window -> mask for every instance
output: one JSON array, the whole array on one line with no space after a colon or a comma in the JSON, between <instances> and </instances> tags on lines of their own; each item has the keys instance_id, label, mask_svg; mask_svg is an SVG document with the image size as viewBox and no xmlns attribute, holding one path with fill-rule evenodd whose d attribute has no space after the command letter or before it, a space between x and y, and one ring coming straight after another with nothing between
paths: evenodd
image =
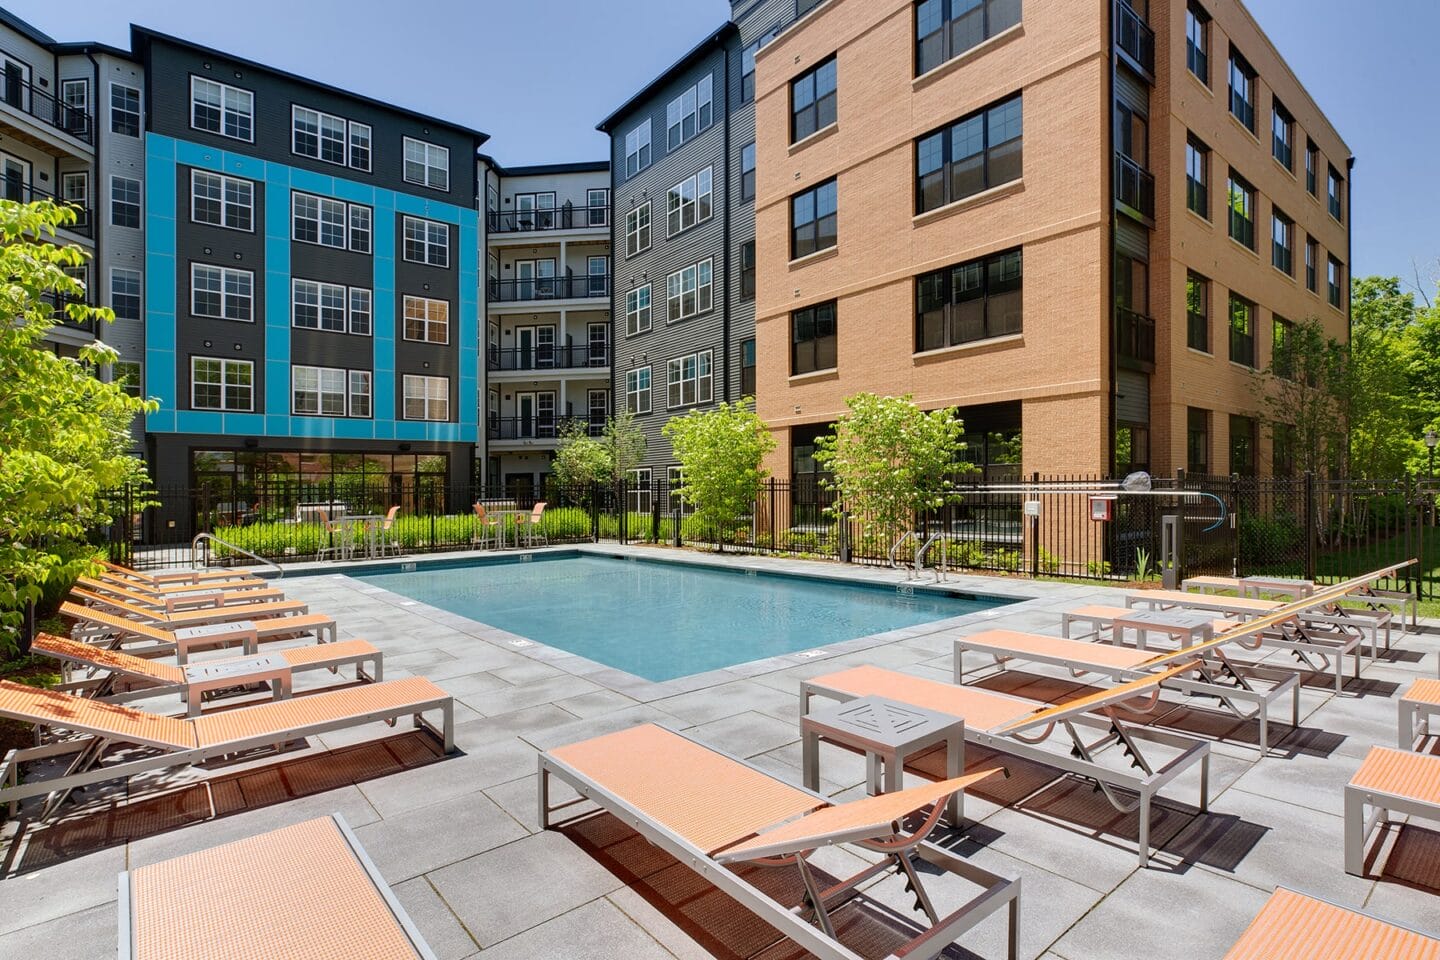
<instances>
[{"instance_id":1,"label":"window","mask_svg":"<svg viewBox=\"0 0 1440 960\"><path fill-rule=\"evenodd\" d=\"M125 394L134 398L139 398L143 396L142 364L136 361L116 361L112 366L112 382L120 384Z\"/></svg>"},{"instance_id":2,"label":"window","mask_svg":"<svg viewBox=\"0 0 1440 960\"><path fill-rule=\"evenodd\" d=\"M921 138L917 143L917 213L927 212L1022 177L1023 155L1022 97L1017 96L963 119L948 127Z\"/></svg>"},{"instance_id":3,"label":"window","mask_svg":"<svg viewBox=\"0 0 1440 960\"><path fill-rule=\"evenodd\" d=\"M347 332L347 289L344 285L297 279L292 279L292 325L297 328L313 329L341 333Z\"/></svg>"},{"instance_id":4,"label":"window","mask_svg":"<svg viewBox=\"0 0 1440 960\"><path fill-rule=\"evenodd\" d=\"M191 357L191 405L193 409L238 412L250 412L253 408L253 365L251 361L201 357Z\"/></svg>"},{"instance_id":5,"label":"window","mask_svg":"<svg viewBox=\"0 0 1440 960\"><path fill-rule=\"evenodd\" d=\"M647 514L651 512L653 503L652 470L648 468L638 468L628 471L629 492L627 498L628 510L633 513Z\"/></svg>"},{"instance_id":6,"label":"window","mask_svg":"<svg viewBox=\"0 0 1440 960\"><path fill-rule=\"evenodd\" d=\"M192 189L191 218L193 222L210 224L227 228L248 231L253 231L253 208L254 186L253 182L192 169Z\"/></svg>"},{"instance_id":7,"label":"window","mask_svg":"<svg viewBox=\"0 0 1440 960\"><path fill-rule=\"evenodd\" d=\"M1186 153L1187 169L1187 208L1206 219L1210 219L1208 191L1210 152L1208 147L1192 136L1187 139Z\"/></svg>"},{"instance_id":8,"label":"window","mask_svg":"<svg viewBox=\"0 0 1440 960\"><path fill-rule=\"evenodd\" d=\"M713 304L713 261L709 259L670 274L667 279L667 321L672 322L685 319L710 310Z\"/></svg>"},{"instance_id":9,"label":"window","mask_svg":"<svg viewBox=\"0 0 1440 960\"><path fill-rule=\"evenodd\" d=\"M792 243L791 258L796 259L837 246L838 189L836 180L832 179L792 197Z\"/></svg>"},{"instance_id":10,"label":"window","mask_svg":"<svg viewBox=\"0 0 1440 960\"><path fill-rule=\"evenodd\" d=\"M125 177L111 176L111 222L113 226L139 228L141 224L141 185L139 180Z\"/></svg>"},{"instance_id":11,"label":"window","mask_svg":"<svg viewBox=\"0 0 1440 960\"><path fill-rule=\"evenodd\" d=\"M335 199L296 192L292 194L293 238L297 241L368 254L371 249L372 231L371 227L372 211L368 206L349 204Z\"/></svg>"},{"instance_id":12,"label":"window","mask_svg":"<svg viewBox=\"0 0 1440 960\"><path fill-rule=\"evenodd\" d=\"M60 199L77 207L77 224L83 226L89 223L89 174L80 170L79 172L66 172L61 174L61 188Z\"/></svg>"},{"instance_id":13,"label":"window","mask_svg":"<svg viewBox=\"0 0 1440 960\"><path fill-rule=\"evenodd\" d=\"M349 317L349 330L352 334L364 336L371 336L373 327L373 317L372 292L369 288L351 287L349 291L350 312Z\"/></svg>"},{"instance_id":14,"label":"window","mask_svg":"<svg viewBox=\"0 0 1440 960\"><path fill-rule=\"evenodd\" d=\"M742 51L741 90L741 105L746 104L752 101L755 95L755 80L756 60L759 50L777 36L781 28L777 23L769 31L753 42Z\"/></svg>"},{"instance_id":15,"label":"window","mask_svg":"<svg viewBox=\"0 0 1440 960\"><path fill-rule=\"evenodd\" d=\"M1020 22L1022 0L924 0L915 5L916 33L916 76L922 75Z\"/></svg>"},{"instance_id":16,"label":"window","mask_svg":"<svg viewBox=\"0 0 1440 960\"><path fill-rule=\"evenodd\" d=\"M1232 47L1230 53L1230 111L1248 131L1255 132L1255 87L1256 73L1242 55Z\"/></svg>"},{"instance_id":17,"label":"window","mask_svg":"<svg viewBox=\"0 0 1440 960\"><path fill-rule=\"evenodd\" d=\"M833 56L791 82L791 142L796 143L837 122L837 59Z\"/></svg>"},{"instance_id":18,"label":"window","mask_svg":"<svg viewBox=\"0 0 1440 960\"><path fill-rule=\"evenodd\" d=\"M1293 255L1295 224L1282 212L1277 208L1272 210L1272 265L1288 276L1293 276Z\"/></svg>"},{"instance_id":19,"label":"window","mask_svg":"<svg viewBox=\"0 0 1440 960\"><path fill-rule=\"evenodd\" d=\"M406 295L403 299L404 339L410 341L443 344L449 344L449 305L448 301Z\"/></svg>"},{"instance_id":20,"label":"window","mask_svg":"<svg viewBox=\"0 0 1440 960\"><path fill-rule=\"evenodd\" d=\"M740 295L742 301L754 300L756 293L756 242L752 240L741 245L740 252Z\"/></svg>"},{"instance_id":21,"label":"window","mask_svg":"<svg viewBox=\"0 0 1440 960\"><path fill-rule=\"evenodd\" d=\"M634 256L650 248L651 244L651 202L647 201L628 213L626 219L626 250L627 256Z\"/></svg>"},{"instance_id":22,"label":"window","mask_svg":"<svg viewBox=\"0 0 1440 960\"><path fill-rule=\"evenodd\" d=\"M713 75L708 74L667 104L667 148L672 152L711 126L713 119Z\"/></svg>"},{"instance_id":23,"label":"window","mask_svg":"<svg viewBox=\"0 0 1440 960\"><path fill-rule=\"evenodd\" d=\"M351 370L349 374L349 416L356 418L370 418L372 414L372 372L365 370Z\"/></svg>"},{"instance_id":24,"label":"window","mask_svg":"<svg viewBox=\"0 0 1440 960\"><path fill-rule=\"evenodd\" d=\"M634 336L652 329L652 288L649 283L626 293L626 336Z\"/></svg>"},{"instance_id":25,"label":"window","mask_svg":"<svg viewBox=\"0 0 1440 960\"><path fill-rule=\"evenodd\" d=\"M349 135L349 166L358 170L371 171L371 161L372 128L366 124L350 121L348 125Z\"/></svg>"},{"instance_id":26,"label":"window","mask_svg":"<svg viewBox=\"0 0 1440 960\"><path fill-rule=\"evenodd\" d=\"M628 371L626 375L626 408L630 413L638 415L650 413L652 409L651 388L651 367L647 366L639 369Z\"/></svg>"},{"instance_id":27,"label":"window","mask_svg":"<svg viewBox=\"0 0 1440 960\"><path fill-rule=\"evenodd\" d=\"M1294 118L1277 99L1273 102L1272 119L1272 155L1287 170L1293 172L1293 154Z\"/></svg>"},{"instance_id":28,"label":"window","mask_svg":"<svg viewBox=\"0 0 1440 960\"><path fill-rule=\"evenodd\" d=\"M403 419L408 420L433 421L448 421L450 417L449 378L405 374L403 378Z\"/></svg>"},{"instance_id":29,"label":"window","mask_svg":"<svg viewBox=\"0 0 1440 960\"><path fill-rule=\"evenodd\" d=\"M797 0L796 9L796 15L797 19L803 16L811 10L818 6L824 0Z\"/></svg>"},{"instance_id":30,"label":"window","mask_svg":"<svg viewBox=\"0 0 1440 960\"><path fill-rule=\"evenodd\" d=\"M1276 376L1288 380L1293 378L1293 361L1291 335L1293 324L1281 317L1275 315L1272 319L1272 369Z\"/></svg>"},{"instance_id":31,"label":"window","mask_svg":"<svg viewBox=\"0 0 1440 960\"><path fill-rule=\"evenodd\" d=\"M1209 27L1210 17L1194 2L1187 5L1186 22L1186 35L1187 69L1209 87Z\"/></svg>"},{"instance_id":32,"label":"window","mask_svg":"<svg viewBox=\"0 0 1440 960\"><path fill-rule=\"evenodd\" d=\"M647 119L626 134L626 146L625 169L627 178L635 176L650 165L652 152L651 147L651 120Z\"/></svg>"},{"instance_id":33,"label":"window","mask_svg":"<svg viewBox=\"0 0 1440 960\"><path fill-rule=\"evenodd\" d=\"M110 124L112 133L135 137L140 136L140 93L138 89L120 83L110 83Z\"/></svg>"},{"instance_id":34,"label":"window","mask_svg":"<svg viewBox=\"0 0 1440 960\"><path fill-rule=\"evenodd\" d=\"M348 121L344 118L294 104L292 108L292 152L334 164L364 170L370 170L371 128L367 125Z\"/></svg>"},{"instance_id":35,"label":"window","mask_svg":"<svg viewBox=\"0 0 1440 960\"><path fill-rule=\"evenodd\" d=\"M1307 237L1305 248L1305 258L1306 288L1312 292L1317 292L1318 252L1318 245L1313 237Z\"/></svg>"},{"instance_id":36,"label":"window","mask_svg":"<svg viewBox=\"0 0 1440 960\"><path fill-rule=\"evenodd\" d=\"M191 128L245 141L253 141L253 92L199 77L191 77Z\"/></svg>"},{"instance_id":37,"label":"window","mask_svg":"<svg viewBox=\"0 0 1440 960\"><path fill-rule=\"evenodd\" d=\"M61 96L60 127L68 132L88 135L90 130L87 115L89 111L89 92L88 81L84 79L65 79L60 82Z\"/></svg>"},{"instance_id":38,"label":"window","mask_svg":"<svg viewBox=\"0 0 1440 960\"><path fill-rule=\"evenodd\" d=\"M1343 186L1343 180L1340 174L1333 166L1328 166L1327 197L1330 215L1338 221L1343 221L1343 206L1342 202Z\"/></svg>"},{"instance_id":39,"label":"window","mask_svg":"<svg viewBox=\"0 0 1440 960\"><path fill-rule=\"evenodd\" d=\"M921 352L1022 332L1022 250L1014 249L919 276L916 282L916 351Z\"/></svg>"},{"instance_id":40,"label":"window","mask_svg":"<svg viewBox=\"0 0 1440 960\"><path fill-rule=\"evenodd\" d=\"M348 374L346 370L311 366L293 366L292 371L292 413L299 415L315 415L337 417L345 417L347 413ZM368 408L368 395L365 402Z\"/></svg>"},{"instance_id":41,"label":"window","mask_svg":"<svg viewBox=\"0 0 1440 960\"><path fill-rule=\"evenodd\" d=\"M450 234L449 227L443 223L406 216L403 221L404 248L403 256L406 261L425 264L442 268L449 268L449 246Z\"/></svg>"},{"instance_id":42,"label":"window","mask_svg":"<svg viewBox=\"0 0 1440 960\"><path fill-rule=\"evenodd\" d=\"M1193 272L1188 272L1186 284L1187 314L1187 345L1191 348L1208 353L1210 352L1209 316L1210 284L1208 279Z\"/></svg>"},{"instance_id":43,"label":"window","mask_svg":"<svg viewBox=\"0 0 1440 960\"><path fill-rule=\"evenodd\" d=\"M1255 237L1254 216L1255 196L1254 189L1231 169L1228 190L1228 213L1229 235L1234 239L1251 250L1255 250Z\"/></svg>"},{"instance_id":44,"label":"window","mask_svg":"<svg viewBox=\"0 0 1440 960\"><path fill-rule=\"evenodd\" d=\"M708 167L669 189L667 204L667 236L672 236L709 219L713 212L713 167Z\"/></svg>"},{"instance_id":45,"label":"window","mask_svg":"<svg viewBox=\"0 0 1440 960\"><path fill-rule=\"evenodd\" d=\"M667 387L667 407L672 408L712 402L713 396L713 382L711 366L712 355L710 351L701 352L670 360L668 364Z\"/></svg>"},{"instance_id":46,"label":"window","mask_svg":"<svg viewBox=\"0 0 1440 960\"><path fill-rule=\"evenodd\" d=\"M1210 470L1209 445L1209 427L1210 415L1209 411L1195 408L1187 408L1187 472L1195 474L1208 475Z\"/></svg>"},{"instance_id":47,"label":"window","mask_svg":"<svg viewBox=\"0 0 1440 960\"><path fill-rule=\"evenodd\" d=\"M741 154L741 200L753 200L756 195L756 144L752 142L743 148Z\"/></svg>"},{"instance_id":48,"label":"window","mask_svg":"<svg viewBox=\"0 0 1440 960\"><path fill-rule=\"evenodd\" d=\"M1313 142L1307 139L1305 163L1306 189L1313 196L1318 196L1317 172L1318 168L1318 150Z\"/></svg>"},{"instance_id":49,"label":"window","mask_svg":"<svg viewBox=\"0 0 1440 960\"><path fill-rule=\"evenodd\" d=\"M1244 366L1254 368L1256 364L1255 337L1254 320L1255 304L1233 293L1230 296L1230 360Z\"/></svg>"},{"instance_id":50,"label":"window","mask_svg":"<svg viewBox=\"0 0 1440 960\"><path fill-rule=\"evenodd\" d=\"M117 319L138 321L143 319L141 293L141 275L139 271L114 267L111 271L111 306Z\"/></svg>"},{"instance_id":51,"label":"window","mask_svg":"<svg viewBox=\"0 0 1440 960\"><path fill-rule=\"evenodd\" d=\"M799 375L824 370L829 370L837 367L836 300L792 312L791 317L791 375Z\"/></svg>"},{"instance_id":52,"label":"window","mask_svg":"<svg viewBox=\"0 0 1440 960\"><path fill-rule=\"evenodd\" d=\"M449 191L449 149L405 136L404 145L403 177L406 182L419 184L438 190Z\"/></svg>"},{"instance_id":53,"label":"window","mask_svg":"<svg viewBox=\"0 0 1440 960\"><path fill-rule=\"evenodd\" d=\"M191 313L195 316L253 323L253 273L249 271L196 263L191 265Z\"/></svg>"},{"instance_id":54,"label":"window","mask_svg":"<svg viewBox=\"0 0 1440 960\"><path fill-rule=\"evenodd\" d=\"M751 338L741 342L739 352L740 386L741 397L755 398L756 394L756 353L755 340Z\"/></svg>"},{"instance_id":55,"label":"window","mask_svg":"<svg viewBox=\"0 0 1440 960\"><path fill-rule=\"evenodd\" d=\"M1252 418L1230 415L1229 420L1230 446L1230 473L1248 477L1255 475L1256 424Z\"/></svg>"},{"instance_id":56,"label":"window","mask_svg":"<svg viewBox=\"0 0 1440 960\"><path fill-rule=\"evenodd\" d=\"M591 227L609 226L609 221L610 190L602 188L594 188L587 191L587 225Z\"/></svg>"},{"instance_id":57,"label":"window","mask_svg":"<svg viewBox=\"0 0 1440 960\"><path fill-rule=\"evenodd\" d=\"M1343 268L1341 263L1333 256L1327 256L1327 296L1329 304L1337 308L1342 307L1342 294Z\"/></svg>"}]
</instances>

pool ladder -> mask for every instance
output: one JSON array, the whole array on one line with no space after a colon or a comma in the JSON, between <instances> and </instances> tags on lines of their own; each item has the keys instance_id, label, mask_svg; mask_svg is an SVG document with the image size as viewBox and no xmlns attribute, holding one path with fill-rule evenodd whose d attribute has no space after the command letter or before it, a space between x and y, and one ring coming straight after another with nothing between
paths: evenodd
<instances>
[{"instance_id":1,"label":"pool ladder","mask_svg":"<svg viewBox=\"0 0 1440 960\"><path fill-rule=\"evenodd\" d=\"M277 579L283 578L284 570L280 565L251 552L223 540L209 533L201 533L194 538L191 545L192 555L192 568L201 569L208 567L208 545L212 543L217 544L266 566L274 568L278 574ZM206 547L205 554L207 558L203 561L199 560L202 544Z\"/></svg>"},{"instance_id":2,"label":"pool ladder","mask_svg":"<svg viewBox=\"0 0 1440 960\"><path fill-rule=\"evenodd\" d=\"M925 557L938 540L941 548L940 565L934 568L936 582L942 582L946 579L948 563L948 542L942 534L932 534L922 542L918 531L908 531L890 547L888 557L890 566L895 569L899 569L901 565L896 559L900 549L907 541L914 539L917 544L912 561L912 575L906 580L922 580L923 576Z\"/></svg>"}]
</instances>

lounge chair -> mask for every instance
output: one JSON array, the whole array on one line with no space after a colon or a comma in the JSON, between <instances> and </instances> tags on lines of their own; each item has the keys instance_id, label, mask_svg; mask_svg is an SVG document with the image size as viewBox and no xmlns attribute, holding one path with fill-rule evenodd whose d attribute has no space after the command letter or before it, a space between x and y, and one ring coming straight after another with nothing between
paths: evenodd
<instances>
[{"instance_id":1,"label":"lounge chair","mask_svg":"<svg viewBox=\"0 0 1440 960\"><path fill-rule=\"evenodd\" d=\"M222 943L226 958L292 957L307 960L338 957L434 960L434 955L341 816L334 814L119 873L119 954L126 960L186 960L211 954Z\"/></svg>"},{"instance_id":2,"label":"lounge chair","mask_svg":"<svg viewBox=\"0 0 1440 960\"><path fill-rule=\"evenodd\" d=\"M377 549L379 557L383 557L388 553L394 556L400 556L402 551L400 542L397 538L394 530L397 518L401 508L398 504L388 510L377 532Z\"/></svg>"},{"instance_id":3,"label":"lounge chair","mask_svg":"<svg viewBox=\"0 0 1440 960\"><path fill-rule=\"evenodd\" d=\"M158 586L252 579L252 575L247 571L237 570L207 570L169 571L152 574L139 571L132 568L107 561L101 561L101 565L111 574L125 579L132 580L152 586Z\"/></svg>"},{"instance_id":4,"label":"lounge chair","mask_svg":"<svg viewBox=\"0 0 1440 960\"><path fill-rule=\"evenodd\" d=\"M214 624L240 620L255 620L286 617L308 613L308 603L297 601L276 601L164 613L140 607L122 600L105 596L77 587L72 589L71 596L90 606L113 612L122 616L170 629Z\"/></svg>"},{"instance_id":5,"label":"lounge chair","mask_svg":"<svg viewBox=\"0 0 1440 960\"><path fill-rule=\"evenodd\" d=\"M475 530L471 542L472 547L498 546L503 536L503 518L489 516L484 504L477 501L472 507L475 519Z\"/></svg>"},{"instance_id":6,"label":"lounge chair","mask_svg":"<svg viewBox=\"0 0 1440 960\"><path fill-rule=\"evenodd\" d=\"M10 751L0 763L0 803L9 803L12 817L23 799L50 795L39 816L42 820L59 807L70 791L87 785L124 779L152 771L195 765L210 759L266 747L281 747L289 741L382 720L392 725L399 717L412 716L416 727L438 737L447 753L453 751L453 700L446 692L423 677L411 677L209 713L196 718L177 718L0 680L0 716L48 729L68 731L72 736L35 747ZM19 783L20 764L49 759L75 755L64 774ZM118 761L104 765L106 751L113 745L126 747ZM422 714L436 709L443 713L443 727L437 730ZM137 748L150 748L150 755L136 757Z\"/></svg>"},{"instance_id":7,"label":"lounge chair","mask_svg":"<svg viewBox=\"0 0 1440 960\"><path fill-rule=\"evenodd\" d=\"M534 504L531 513L528 517L523 515L517 518L516 537L517 543L523 531L527 546L533 547L538 540L544 545L548 545L548 537L544 534L543 517L548 502L540 501Z\"/></svg>"},{"instance_id":8,"label":"lounge chair","mask_svg":"<svg viewBox=\"0 0 1440 960\"><path fill-rule=\"evenodd\" d=\"M539 756L541 828L554 826L553 813L590 801L607 810L654 845L681 861L806 951L823 960L859 960L859 954L839 941L829 915L837 900L862 895L858 887L892 868L906 877L931 925L891 956L932 959L983 918L1007 906L1009 913L1009 957L1016 957L1020 880L1001 878L927 842L951 795L997 770L834 805L821 795L796 788L754 767L666 729L646 724L552 750ZM815 848L844 842L884 858L824 891L806 859ZM977 885L982 891L949 915L939 917L910 858L915 857ZM792 909L729 868L732 863L798 868L806 893L806 906ZM549 800L552 776L573 787L582 798L552 805ZM899 823L930 806L923 824L912 834L902 834ZM815 924L803 919L807 909L814 912Z\"/></svg>"},{"instance_id":9,"label":"lounge chair","mask_svg":"<svg viewBox=\"0 0 1440 960\"><path fill-rule=\"evenodd\" d=\"M316 559L322 561L328 553L334 559L348 560L353 555L355 544L355 524L342 518L332 521L328 509L318 509L315 514L325 529L326 545L317 550Z\"/></svg>"},{"instance_id":10,"label":"lounge chair","mask_svg":"<svg viewBox=\"0 0 1440 960\"><path fill-rule=\"evenodd\" d=\"M122 651L105 649L83 642L40 633L32 643L31 651L63 661L67 679L57 689L116 703L179 692L190 707L192 717L200 706L200 697L192 695L192 683L184 666L138 657ZM325 668L335 674L341 666L354 666L358 680L374 682L383 681L383 654L368 641L353 639L336 643L302 646L275 651L291 673ZM222 668L239 660L205 660L205 668ZM83 679L74 679L74 667L90 671L92 675ZM116 694L117 681L127 680L133 688Z\"/></svg>"},{"instance_id":11,"label":"lounge chair","mask_svg":"<svg viewBox=\"0 0 1440 960\"><path fill-rule=\"evenodd\" d=\"M1387 819L1390 810L1440 821L1440 756L1374 746L1344 789L1344 855L1346 872L1358 876L1364 873L1364 849L1366 840L1375 826ZM1364 811L1368 805L1373 811L1368 819Z\"/></svg>"},{"instance_id":12,"label":"lounge chair","mask_svg":"<svg viewBox=\"0 0 1440 960\"><path fill-rule=\"evenodd\" d=\"M272 588L273 584L269 581L259 577L246 577L241 579L215 580L197 582L168 583L157 585L123 577L104 569L94 579L113 585L127 588L154 597L164 597L217 590L228 591L259 590Z\"/></svg>"},{"instance_id":13,"label":"lounge chair","mask_svg":"<svg viewBox=\"0 0 1440 960\"><path fill-rule=\"evenodd\" d=\"M1269 671L1261 665L1233 661L1219 646L1208 649L1204 657L1196 658L1189 649L1159 653L1126 647L1003 630L991 630L954 640L954 682L964 683L964 652L972 651L991 655L1001 668L1011 659L1062 666L1076 675L1097 674L1123 681L1141 679L1186 657L1196 661L1193 675L1173 675L1161 685L1185 693L1213 697L1241 719L1258 719L1260 752L1268 751L1269 705L1289 692L1292 700L1291 723L1298 726L1300 709L1299 676L1292 670Z\"/></svg>"},{"instance_id":14,"label":"lounge chair","mask_svg":"<svg viewBox=\"0 0 1440 960\"><path fill-rule=\"evenodd\" d=\"M135 606L170 613L191 609L226 606L238 604L284 601L283 590L268 588L231 591L216 587L199 588L192 592L163 595L150 593L107 581L81 577L75 582L77 586L94 594L121 599Z\"/></svg>"},{"instance_id":15,"label":"lounge chair","mask_svg":"<svg viewBox=\"0 0 1440 960\"><path fill-rule=\"evenodd\" d=\"M338 626L333 618L320 613L258 620L225 634L193 638L180 637L172 630L67 601L61 604L60 613L76 620L75 635L86 642L118 648L125 645L149 641L147 646L126 650L137 656L179 655L182 663L193 650L244 642L250 645L246 652L254 652L253 643L313 634L321 644L338 640Z\"/></svg>"},{"instance_id":16,"label":"lounge chair","mask_svg":"<svg viewBox=\"0 0 1440 960\"><path fill-rule=\"evenodd\" d=\"M1329 902L1305 895L1283 887L1277 887L1250 925L1222 960L1440 960L1440 941L1420 933Z\"/></svg>"},{"instance_id":17,"label":"lounge chair","mask_svg":"<svg viewBox=\"0 0 1440 960\"><path fill-rule=\"evenodd\" d=\"M1432 725L1431 718L1440 716L1440 680L1420 678L1414 681L1399 701L1399 724L1398 747L1405 750L1417 749L1429 736L1440 736L1440 729Z\"/></svg>"},{"instance_id":18,"label":"lounge chair","mask_svg":"<svg viewBox=\"0 0 1440 960\"><path fill-rule=\"evenodd\" d=\"M1059 705L928 679L871 666L858 667L801 681L801 713L809 713L811 699L816 696L842 701L877 696L965 719L965 740L996 751L1031 760L1094 780L1111 804L1122 814L1139 810L1138 858L1142 868L1148 864L1151 799L1186 769L1198 762L1201 768L1199 810L1207 811L1210 743L1128 722L1120 713L1139 714L1158 705L1161 683L1197 669L1198 661L1192 659L1102 691ZM1143 755L1140 741L1151 741L1177 752L1167 763L1152 762ZM1069 751L1042 749L1039 745L1059 728L1063 729L1070 740ZM1122 770L1097 762L1102 753L1117 746L1129 756ZM1087 742L1076 728L1083 726L1101 731L1101 738ZM1133 804L1118 795L1121 790L1139 795ZM1148 696L1148 708L1126 702Z\"/></svg>"}]
</instances>

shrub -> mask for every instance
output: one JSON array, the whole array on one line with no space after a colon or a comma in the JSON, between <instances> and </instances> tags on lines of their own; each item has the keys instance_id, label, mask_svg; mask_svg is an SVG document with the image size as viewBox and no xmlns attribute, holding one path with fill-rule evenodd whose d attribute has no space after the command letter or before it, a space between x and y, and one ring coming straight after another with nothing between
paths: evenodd
<instances>
[{"instance_id":1,"label":"shrub","mask_svg":"<svg viewBox=\"0 0 1440 960\"><path fill-rule=\"evenodd\" d=\"M1061 565L1061 559L1043 547L1039 549L1038 563L1040 572L1050 575L1054 575L1059 572Z\"/></svg>"},{"instance_id":2,"label":"shrub","mask_svg":"<svg viewBox=\"0 0 1440 960\"><path fill-rule=\"evenodd\" d=\"M1109 561L1097 560L1087 561L1086 568L1087 573L1090 577L1099 578L1107 578L1111 576L1112 570L1112 566Z\"/></svg>"}]
</instances>

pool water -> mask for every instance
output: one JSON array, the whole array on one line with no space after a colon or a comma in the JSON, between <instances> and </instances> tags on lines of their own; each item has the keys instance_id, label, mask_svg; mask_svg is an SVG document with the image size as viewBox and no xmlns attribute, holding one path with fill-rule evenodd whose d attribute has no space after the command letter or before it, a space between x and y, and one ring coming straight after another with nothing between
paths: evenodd
<instances>
[{"instance_id":1,"label":"pool water","mask_svg":"<svg viewBox=\"0 0 1440 960\"><path fill-rule=\"evenodd\" d=\"M657 682L989 609L1010 602L999 598L917 591L917 596L904 596L895 589L787 576L712 569L689 564L592 556L536 557L531 561L426 568L412 572L387 572L356 576L360 581Z\"/></svg>"}]
</instances>

